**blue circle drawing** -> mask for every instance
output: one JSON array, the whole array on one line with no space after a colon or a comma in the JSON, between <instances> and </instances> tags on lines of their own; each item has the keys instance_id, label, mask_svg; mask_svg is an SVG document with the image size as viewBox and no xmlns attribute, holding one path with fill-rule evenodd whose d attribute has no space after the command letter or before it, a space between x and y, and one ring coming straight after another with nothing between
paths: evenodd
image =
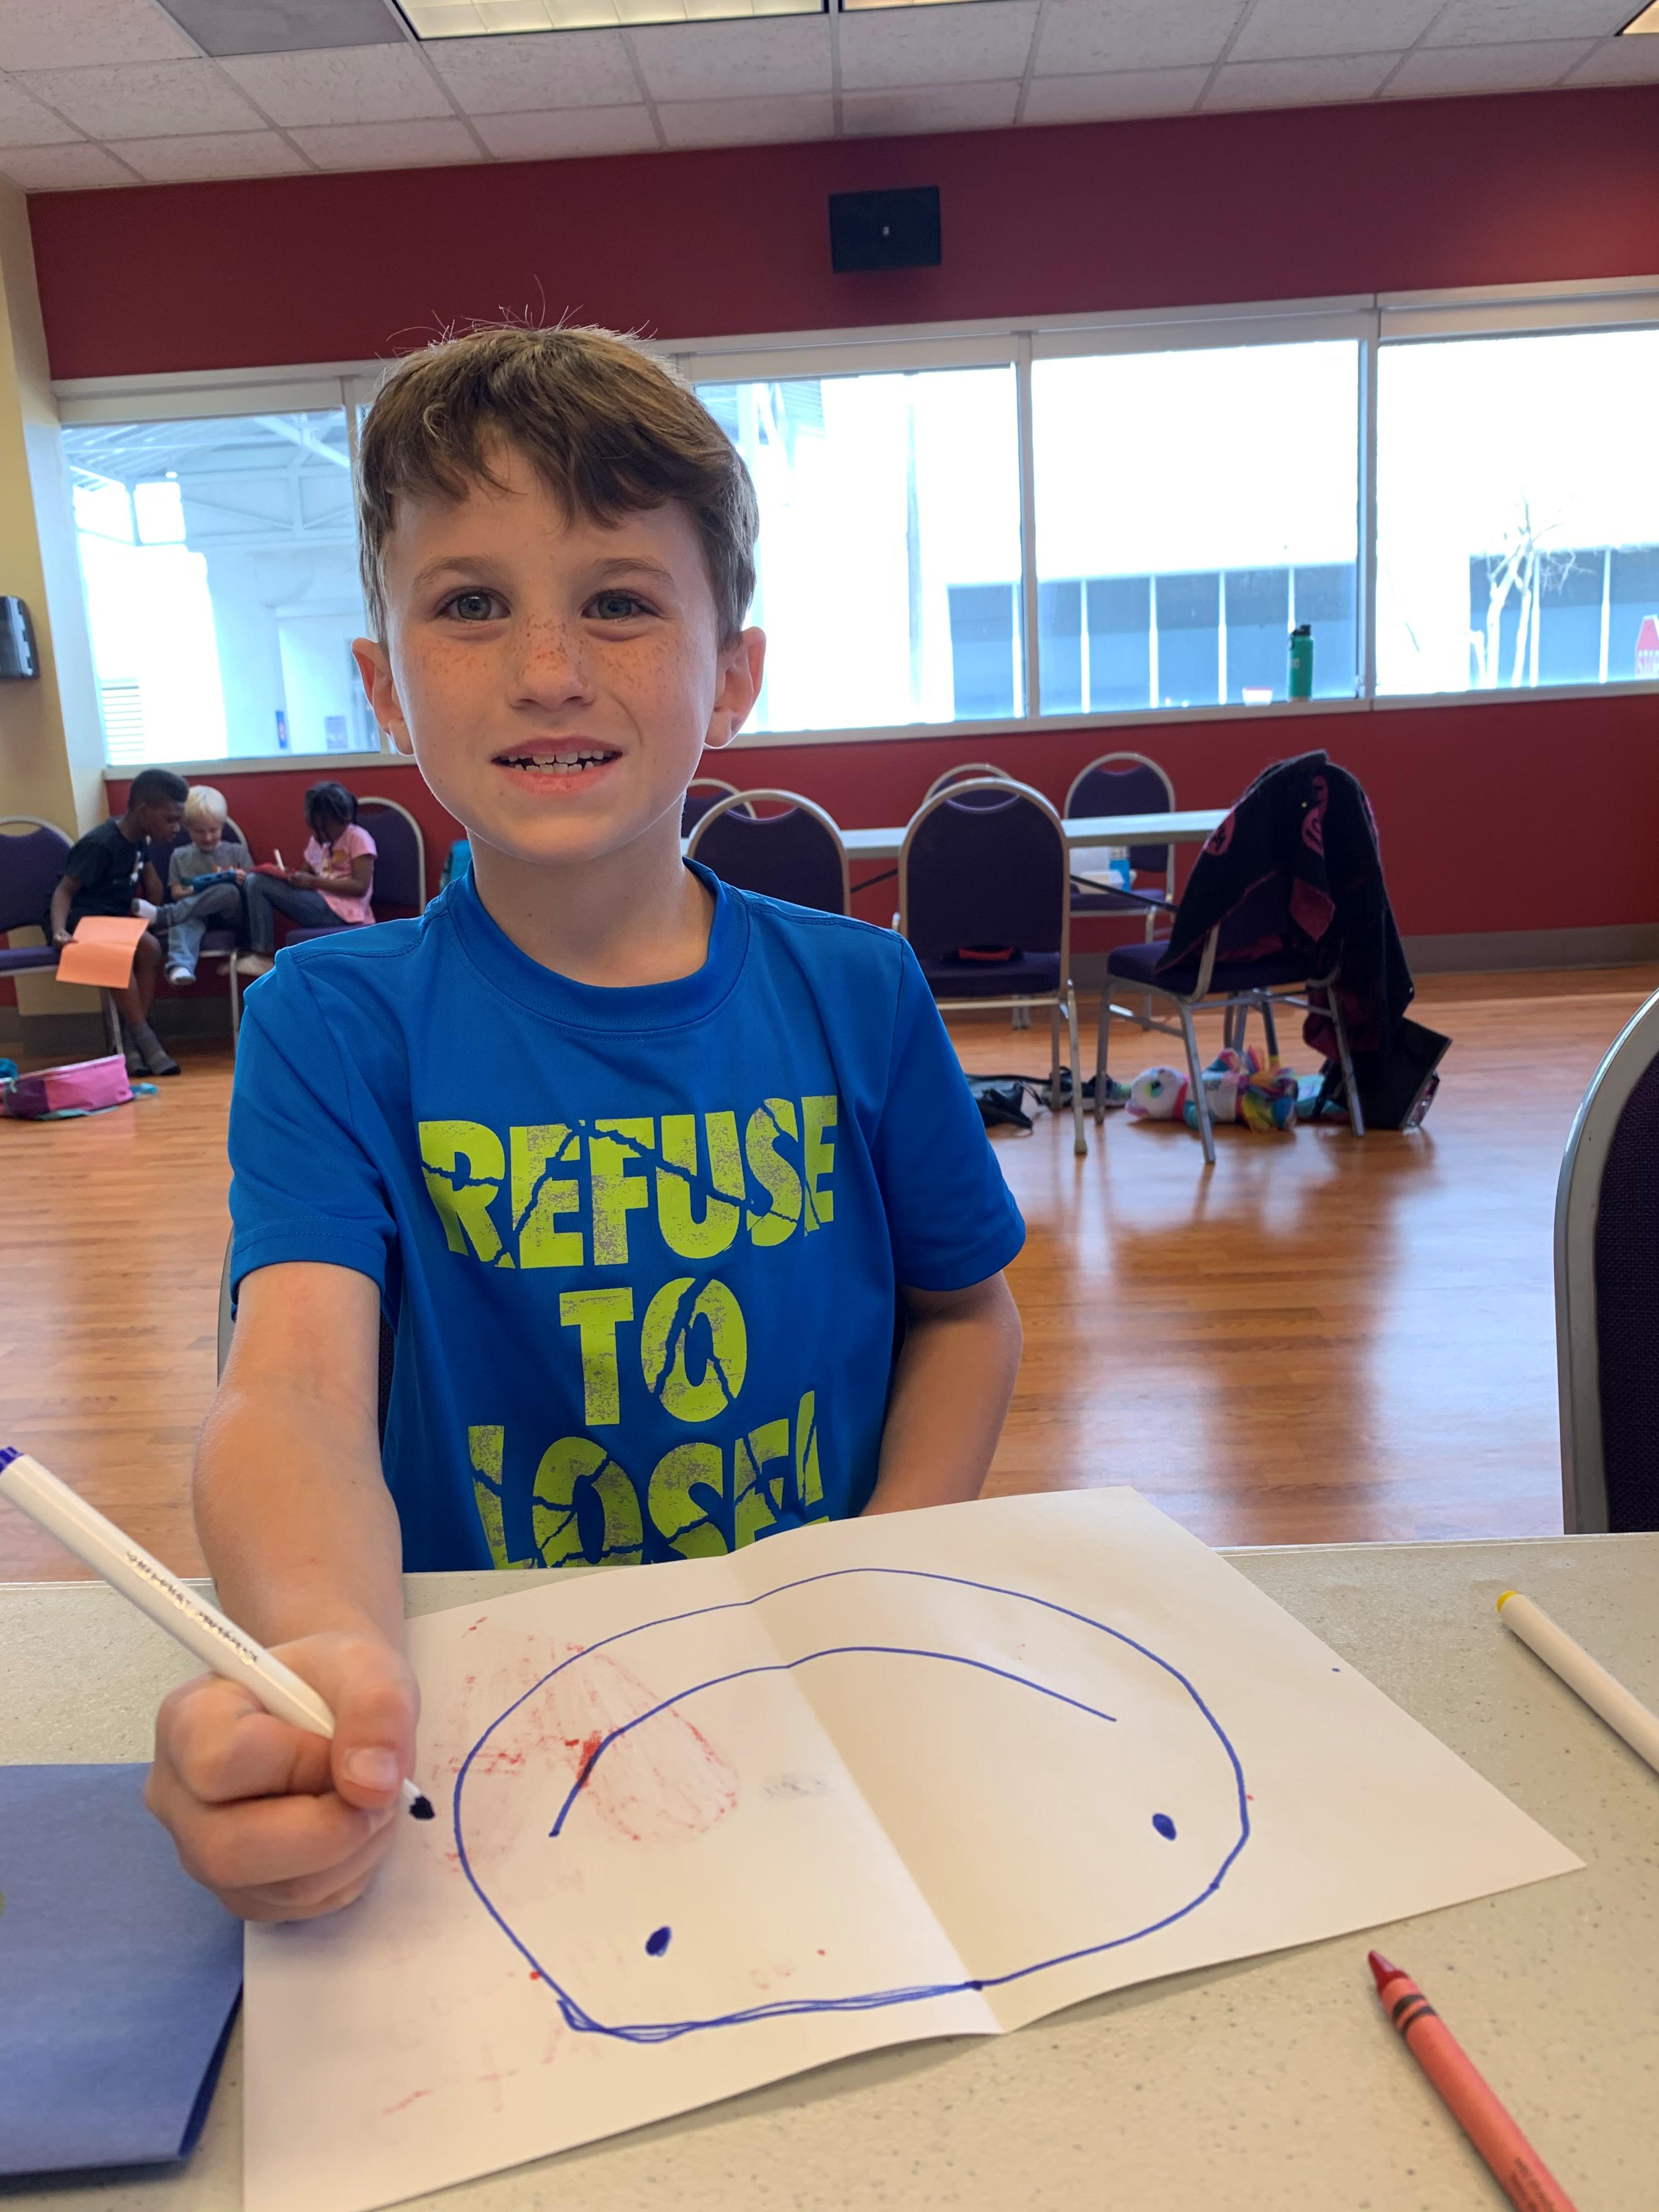
<instances>
[{"instance_id":1,"label":"blue circle drawing","mask_svg":"<svg viewBox=\"0 0 1659 2212\"><path fill-rule=\"evenodd\" d=\"M1218 1890L1250 1837L1245 1774L1231 1741L1198 1689L1177 1667L1125 1633L1072 1608L1027 1592L931 1571L871 1567L842 1569L797 1579L750 1598L662 1617L601 1639L549 1669L490 1723L460 1762L452 1797L453 1829L461 1869L483 1909L553 1996L571 2029L638 2044L664 2042L693 2033L794 2014L871 2010L998 1987L1144 1940L1192 1914ZM825 1997L778 2000L702 2018L623 2023L605 2022L589 2014L505 1917L480 1881L466 1848L464 1811L465 1790L472 1766L496 1732L559 1674L601 1650L662 1626L750 1607L789 1590L846 1577L878 1575L949 1584L1038 1607L1097 1632L1146 1659L1179 1686L1207 1726L1228 1764L1237 1805L1237 1828L1219 1863L1194 1895L1147 1925L990 1976ZM550 1834L556 1839L605 1752L621 1737L697 1694L747 1677L787 1672L819 1659L854 1654L914 1657L976 1668L1108 1723L1116 1717L1009 1670L955 1654L896 1645L852 1644L826 1648L774 1666L749 1668L690 1684L614 1729L590 1752L561 1805ZM659 1927L647 1940L646 1949L654 1958L667 1951L670 1929ZM1162 1812L1152 1817L1158 1835L1175 1840L1176 1822Z\"/></svg>"}]
</instances>

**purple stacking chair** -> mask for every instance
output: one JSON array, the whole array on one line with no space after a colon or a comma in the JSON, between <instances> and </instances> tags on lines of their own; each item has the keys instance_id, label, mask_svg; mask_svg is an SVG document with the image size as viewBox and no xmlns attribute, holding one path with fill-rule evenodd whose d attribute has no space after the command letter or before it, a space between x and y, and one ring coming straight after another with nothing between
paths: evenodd
<instances>
[{"instance_id":1,"label":"purple stacking chair","mask_svg":"<svg viewBox=\"0 0 1659 2212\"><path fill-rule=\"evenodd\" d=\"M1136 752L1118 751L1103 755L1085 766L1072 781L1061 811L1066 817L1173 812L1176 801L1172 781L1158 763ZM1152 937L1158 915L1175 912L1175 849L1171 844L1129 847L1127 855L1132 878L1163 878L1161 890L1142 884L1126 890L1110 889L1073 878L1072 917L1139 915L1145 917L1145 936ZM1086 850L1073 854L1073 866L1086 876L1090 855Z\"/></svg>"},{"instance_id":2,"label":"purple stacking chair","mask_svg":"<svg viewBox=\"0 0 1659 2212\"><path fill-rule=\"evenodd\" d=\"M1070 880L1064 827L1057 811L1039 793L1012 781L988 780L943 788L924 802L907 828L899 860L899 927L915 951L933 995L942 1009L1048 1007L1051 1035L1050 1107L1060 1108L1060 1022L1064 1013L1070 1039L1075 1153L1085 1154L1075 994L1070 973ZM984 962L960 957L964 948L1010 948L1012 958Z\"/></svg>"},{"instance_id":3,"label":"purple stacking chair","mask_svg":"<svg viewBox=\"0 0 1659 2212\"><path fill-rule=\"evenodd\" d=\"M1006 785L1018 781L1007 771L993 763L963 763L944 772L933 781L924 795L923 805L944 790L972 783L976 790L987 781ZM963 801L969 806L997 803L994 793L988 797L972 795Z\"/></svg>"},{"instance_id":4,"label":"purple stacking chair","mask_svg":"<svg viewBox=\"0 0 1659 2212\"><path fill-rule=\"evenodd\" d=\"M62 876L73 842L62 830L40 817L18 815L0 817L0 940L14 930L37 926L49 939L49 908L52 896ZM0 975L57 971L60 949L47 941L39 945L14 947L0 942ZM112 1052L120 1051L119 1020L112 994L101 989L100 1000Z\"/></svg>"},{"instance_id":5,"label":"purple stacking chair","mask_svg":"<svg viewBox=\"0 0 1659 2212\"><path fill-rule=\"evenodd\" d=\"M378 920L392 918L382 910L389 906L418 915L427 904L424 836L415 816L397 801L377 796L363 796L358 800L361 823L376 841L376 855L370 894ZM332 924L289 929L283 942L296 945L355 926L338 921Z\"/></svg>"},{"instance_id":6,"label":"purple stacking chair","mask_svg":"<svg viewBox=\"0 0 1659 2212\"><path fill-rule=\"evenodd\" d=\"M847 854L836 823L821 807L799 794L777 790L734 792L716 801L697 823L690 836L688 855L735 887L798 905L842 915L850 912L850 879ZM781 811L763 814L756 811L757 805L770 804Z\"/></svg>"},{"instance_id":7,"label":"purple stacking chair","mask_svg":"<svg viewBox=\"0 0 1659 2212\"><path fill-rule=\"evenodd\" d=\"M1598 1069L1575 1118L1560 1168L1555 1216L1554 1261L1565 1531L1571 1534L1659 1530L1659 994L1654 994L1623 1030Z\"/></svg>"},{"instance_id":8,"label":"purple stacking chair","mask_svg":"<svg viewBox=\"0 0 1659 2212\"><path fill-rule=\"evenodd\" d=\"M1112 985L1121 983L1171 1003L1179 1025L1140 1017L1140 1026L1182 1039L1205 1163L1215 1164L1214 1139L1193 1018L1200 1006L1224 1011L1228 1043L1242 1046L1250 1010L1261 1012L1270 1055L1278 1056L1273 1006L1285 1006L1328 1016L1334 1033L1353 1133L1363 1138L1365 1127L1339 993L1341 945L1327 938L1312 952L1262 949L1293 934L1290 915L1290 883L1278 873L1258 883L1181 963L1159 972L1173 939L1167 937L1114 948L1107 956L1098 1026L1094 1097L1096 1121L1104 1119L1109 1023L1125 1012L1112 1004ZM1194 896L1206 867L1220 865L1208 845L1200 851L1182 899ZM1252 789L1235 811L1273 803L1271 796Z\"/></svg>"},{"instance_id":9,"label":"purple stacking chair","mask_svg":"<svg viewBox=\"0 0 1659 2212\"><path fill-rule=\"evenodd\" d=\"M692 780L685 793L682 808L681 835L683 839L688 838L705 815L722 799L738 794L738 786L714 776L699 776Z\"/></svg>"}]
</instances>

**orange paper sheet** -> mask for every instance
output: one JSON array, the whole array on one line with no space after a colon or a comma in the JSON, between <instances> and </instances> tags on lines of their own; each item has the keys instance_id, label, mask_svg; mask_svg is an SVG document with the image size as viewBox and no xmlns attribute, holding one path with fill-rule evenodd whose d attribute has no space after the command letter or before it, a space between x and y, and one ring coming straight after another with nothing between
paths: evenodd
<instances>
[{"instance_id":1,"label":"orange paper sheet","mask_svg":"<svg viewBox=\"0 0 1659 2212\"><path fill-rule=\"evenodd\" d=\"M147 924L142 918L87 916L79 921L70 943L62 949L57 971L59 981L118 989L125 988L131 981L137 945L146 931Z\"/></svg>"}]
</instances>

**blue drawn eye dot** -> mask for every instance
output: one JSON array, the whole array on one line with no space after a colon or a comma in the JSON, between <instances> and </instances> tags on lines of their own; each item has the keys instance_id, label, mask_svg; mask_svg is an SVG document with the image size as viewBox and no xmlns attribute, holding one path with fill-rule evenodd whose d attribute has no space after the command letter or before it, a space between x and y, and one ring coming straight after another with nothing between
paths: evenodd
<instances>
[{"instance_id":1,"label":"blue drawn eye dot","mask_svg":"<svg viewBox=\"0 0 1659 2212\"><path fill-rule=\"evenodd\" d=\"M668 1926L657 1928L647 1939L645 1948L648 1955L659 1958L665 1954L670 1943L672 1932Z\"/></svg>"},{"instance_id":2,"label":"blue drawn eye dot","mask_svg":"<svg viewBox=\"0 0 1659 2212\"><path fill-rule=\"evenodd\" d=\"M1166 1840L1174 1840L1176 1833L1176 1824L1167 1814L1159 1813L1152 1815L1152 1824L1157 1832Z\"/></svg>"}]
</instances>

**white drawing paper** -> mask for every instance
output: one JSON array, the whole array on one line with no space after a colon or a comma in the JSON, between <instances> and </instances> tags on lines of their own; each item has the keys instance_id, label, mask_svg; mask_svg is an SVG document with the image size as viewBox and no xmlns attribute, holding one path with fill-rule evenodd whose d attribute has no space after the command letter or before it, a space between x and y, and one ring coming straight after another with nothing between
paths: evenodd
<instances>
[{"instance_id":1,"label":"white drawing paper","mask_svg":"<svg viewBox=\"0 0 1659 2212\"><path fill-rule=\"evenodd\" d=\"M410 1647L424 1695L419 1774L439 1807L434 1824L404 1823L393 1855L365 1900L326 1921L247 1931L245 2118L247 2212L358 2212L665 2117L853 2052L908 2039L1000 2031L1123 1984L1383 1923L1573 1869L1582 1863L1218 1557L1128 1490L1014 1498L809 1528L720 1558L580 1577L410 1622Z\"/></svg>"}]
</instances>

